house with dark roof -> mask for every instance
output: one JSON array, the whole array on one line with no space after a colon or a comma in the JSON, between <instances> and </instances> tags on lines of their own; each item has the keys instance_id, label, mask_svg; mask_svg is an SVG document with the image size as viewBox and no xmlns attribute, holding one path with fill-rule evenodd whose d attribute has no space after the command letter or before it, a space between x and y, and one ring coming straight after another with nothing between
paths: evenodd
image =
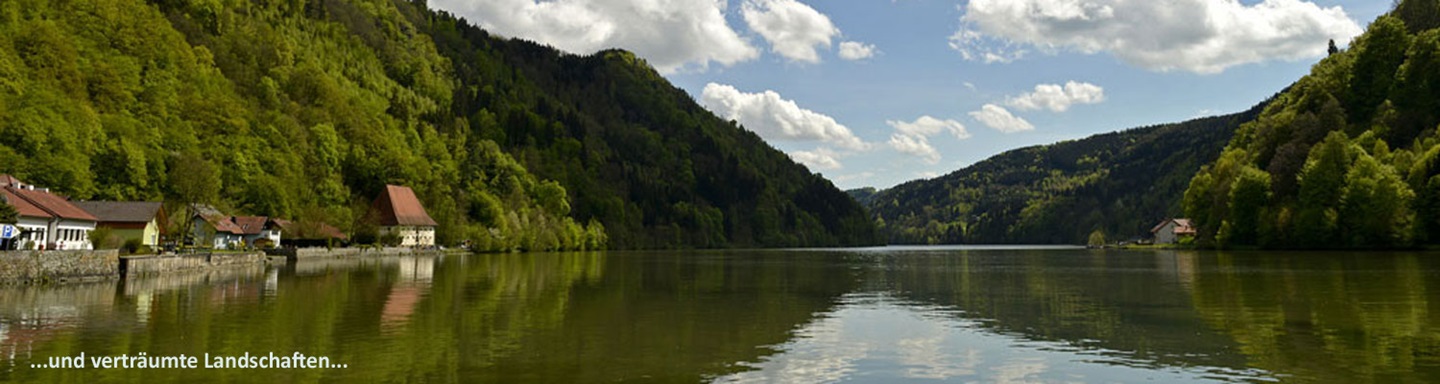
<instances>
[{"instance_id":1,"label":"house with dark roof","mask_svg":"<svg viewBox=\"0 0 1440 384\"><path fill-rule=\"evenodd\" d=\"M214 248L218 249L239 247L244 245L244 230L235 224L230 215L224 214L214 207L207 205L194 205L195 214L191 219L191 234L195 246Z\"/></svg>"},{"instance_id":2,"label":"house with dark roof","mask_svg":"<svg viewBox=\"0 0 1440 384\"><path fill-rule=\"evenodd\" d=\"M350 238L336 227L332 226L327 223L315 221L293 221L281 219L273 219L274 225L285 233L286 238L285 247L321 247L345 244Z\"/></svg>"},{"instance_id":3,"label":"house with dark roof","mask_svg":"<svg viewBox=\"0 0 1440 384\"><path fill-rule=\"evenodd\" d=\"M235 226L240 227L242 240L245 245L258 248L264 248L267 244L276 247L280 246L281 240L282 229L273 219L263 216L234 216L231 219Z\"/></svg>"},{"instance_id":4,"label":"house with dark roof","mask_svg":"<svg viewBox=\"0 0 1440 384\"><path fill-rule=\"evenodd\" d=\"M84 201L78 201L73 204L95 216L98 220L97 227L111 229L112 234L118 238L121 243L134 239L138 239L142 245L156 248L161 244L168 218L161 202Z\"/></svg>"},{"instance_id":5,"label":"house with dark roof","mask_svg":"<svg viewBox=\"0 0 1440 384\"><path fill-rule=\"evenodd\" d=\"M399 236L401 240L400 245L408 247L426 247L435 245L435 229L439 224L428 215L412 189L403 186L387 185L371 206L378 215L381 235L395 234Z\"/></svg>"},{"instance_id":6,"label":"house with dark roof","mask_svg":"<svg viewBox=\"0 0 1440 384\"><path fill-rule=\"evenodd\" d=\"M1182 238L1195 236L1196 232L1189 219L1181 218L1173 218L1165 220L1153 227L1151 231L1154 236L1154 244L1174 244L1179 242Z\"/></svg>"},{"instance_id":7,"label":"house with dark roof","mask_svg":"<svg viewBox=\"0 0 1440 384\"><path fill-rule=\"evenodd\" d=\"M94 249L89 238L91 232L97 227L97 218L69 202L63 197L51 193L48 189L26 184L10 175L0 175L0 197L15 208L19 215L19 219L15 226L21 231L16 241L10 241L11 248L25 248L27 243L35 249L74 250L83 250Z\"/></svg>"}]
</instances>

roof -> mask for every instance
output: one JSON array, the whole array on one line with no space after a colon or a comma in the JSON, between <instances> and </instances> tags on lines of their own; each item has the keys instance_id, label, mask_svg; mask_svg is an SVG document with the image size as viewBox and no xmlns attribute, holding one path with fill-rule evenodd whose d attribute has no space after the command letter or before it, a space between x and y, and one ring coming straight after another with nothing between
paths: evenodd
<instances>
[{"instance_id":1,"label":"roof","mask_svg":"<svg viewBox=\"0 0 1440 384\"><path fill-rule=\"evenodd\" d=\"M35 217L47 218L54 217L39 207L20 197L12 191L10 187L0 188L3 193L5 201L15 208L19 215L23 217ZM8 175L3 175L7 177Z\"/></svg>"},{"instance_id":2,"label":"roof","mask_svg":"<svg viewBox=\"0 0 1440 384\"><path fill-rule=\"evenodd\" d=\"M1174 223L1176 228L1172 231L1176 234L1195 234L1196 232L1192 225L1191 220L1186 218L1172 218L1161 222L1154 227L1150 232L1154 233L1158 232L1167 225Z\"/></svg>"},{"instance_id":3,"label":"roof","mask_svg":"<svg viewBox=\"0 0 1440 384\"><path fill-rule=\"evenodd\" d=\"M387 185L381 195L374 201L373 208L379 213L379 225L386 226L406 225L411 226L438 226L437 222L428 215L412 189L403 186Z\"/></svg>"},{"instance_id":4,"label":"roof","mask_svg":"<svg viewBox=\"0 0 1440 384\"><path fill-rule=\"evenodd\" d=\"M71 203L88 212L97 218L100 223L146 223L157 218L161 214L162 202L129 202L107 201L80 201Z\"/></svg>"},{"instance_id":5,"label":"roof","mask_svg":"<svg viewBox=\"0 0 1440 384\"><path fill-rule=\"evenodd\" d=\"M339 229L324 222L318 223L317 233L313 234L302 234L297 223L292 221L280 219L273 219L274 223L284 231L286 232L288 237L299 239L318 239L331 238L344 240L349 238ZM298 237L303 235L307 237Z\"/></svg>"},{"instance_id":6,"label":"roof","mask_svg":"<svg viewBox=\"0 0 1440 384\"><path fill-rule=\"evenodd\" d=\"M217 233L228 233L240 235L244 234L243 230L232 222L230 216L224 214L212 206L202 204L198 204L193 206L197 216L214 227Z\"/></svg>"},{"instance_id":7,"label":"roof","mask_svg":"<svg viewBox=\"0 0 1440 384\"><path fill-rule=\"evenodd\" d=\"M44 216L21 214L25 216L44 217L58 217L64 219L91 221L99 221L96 217L84 210L79 208L57 195L52 194L46 191L23 188L18 188L13 185L4 186L8 193L7 197L16 196L49 214Z\"/></svg>"},{"instance_id":8,"label":"roof","mask_svg":"<svg viewBox=\"0 0 1440 384\"><path fill-rule=\"evenodd\" d=\"M7 186L16 186L23 185L23 182L12 176L8 174L0 174L0 185Z\"/></svg>"},{"instance_id":9,"label":"roof","mask_svg":"<svg viewBox=\"0 0 1440 384\"><path fill-rule=\"evenodd\" d=\"M232 218L234 225L238 227L242 232L241 234L250 235L258 235L264 230L265 224L269 221L269 217L259 216L237 216Z\"/></svg>"}]
</instances>

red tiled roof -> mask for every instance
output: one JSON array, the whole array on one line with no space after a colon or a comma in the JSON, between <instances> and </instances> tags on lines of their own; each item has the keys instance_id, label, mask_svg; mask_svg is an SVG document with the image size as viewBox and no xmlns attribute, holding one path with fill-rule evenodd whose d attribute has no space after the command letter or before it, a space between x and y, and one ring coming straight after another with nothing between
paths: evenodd
<instances>
[{"instance_id":1,"label":"red tiled roof","mask_svg":"<svg viewBox=\"0 0 1440 384\"><path fill-rule=\"evenodd\" d=\"M243 232L240 234L251 235L259 235L264 228L267 221L269 221L268 217L258 216L237 216L232 218L234 223Z\"/></svg>"},{"instance_id":2,"label":"red tiled roof","mask_svg":"<svg viewBox=\"0 0 1440 384\"><path fill-rule=\"evenodd\" d=\"M15 208L19 215L27 217L51 218L54 215L49 214L39 207L22 198L15 193L9 186L2 188L5 201Z\"/></svg>"},{"instance_id":3,"label":"red tiled roof","mask_svg":"<svg viewBox=\"0 0 1440 384\"><path fill-rule=\"evenodd\" d=\"M16 195L48 213L53 217L59 217L63 219L81 220L88 221L99 221L96 217L74 205L59 196L50 193L45 191L24 189L8 186L4 188L9 191L11 195Z\"/></svg>"},{"instance_id":4,"label":"red tiled roof","mask_svg":"<svg viewBox=\"0 0 1440 384\"><path fill-rule=\"evenodd\" d=\"M410 226L439 226L436 222L428 215L412 189L403 186L387 185L384 191L375 201L373 206L379 214L380 225L385 226L405 225Z\"/></svg>"}]
</instances>

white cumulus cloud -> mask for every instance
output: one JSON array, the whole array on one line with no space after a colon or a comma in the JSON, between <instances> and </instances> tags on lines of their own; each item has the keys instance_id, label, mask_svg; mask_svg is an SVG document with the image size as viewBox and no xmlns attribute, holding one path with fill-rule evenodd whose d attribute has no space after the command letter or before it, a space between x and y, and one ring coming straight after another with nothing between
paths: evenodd
<instances>
[{"instance_id":1,"label":"white cumulus cloud","mask_svg":"<svg viewBox=\"0 0 1440 384\"><path fill-rule=\"evenodd\" d=\"M891 135L889 145L897 151L919 157L929 164L935 164L940 161L941 156L937 150L929 143L927 138L923 136L918 136L896 133Z\"/></svg>"},{"instance_id":2,"label":"white cumulus cloud","mask_svg":"<svg viewBox=\"0 0 1440 384\"><path fill-rule=\"evenodd\" d=\"M702 90L701 104L717 115L738 122L767 140L795 141L800 142L806 141L821 142L845 149L858 150L868 149L869 145L853 134L851 130L830 117L798 106L794 101L782 98L780 94L769 90L759 93L744 93L729 85L710 83Z\"/></svg>"},{"instance_id":3,"label":"white cumulus cloud","mask_svg":"<svg viewBox=\"0 0 1440 384\"><path fill-rule=\"evenodd\" d=\"M796 161L801 163L812 169L827 170L835 170L843 167L839 160L841 155L830 149L826 148L818 148L813 151L794 151L789 153L790 157Z\"/></svg>"},{"instance_id":4,"label":"white cumulus cloud","mask_svg":"<svg viewBox=\"0 0 1440 384\"><path fill-rule=\"evenodd\" d=\"M1006 105L1021 110L1030 110L1047 109L1054 112L1065 112L1071 105L1080 104L1095 104L1105 101L1105 96L1103 88L1094 84L1069 81L1063 86L1055 84L1044 84L1036 85L1033 92L1010 98L1006 101Z\"/></svg>"},{"instance_id":5,"label":"white cumulus cloud","mask_svg":"<svg viewBox=\"0 0 1440 384\"><path fill-rule=\"evenodd\" d=\"M916 156L931 164L935 164L940 161L941 155L929 142L929 137L943 132L947 132L962 140L970 138L970 134L962 123L954 120L942 120L927 115L919 118L913 122L893 121L886 121L896 132L892 134L888 143L892 148L899 152Z\"/></svg>"},{"instance_id":6,"label":"white cumulus cloud","mask_svg":"<svg viewBox=\"0 0 1440 384\"><path fill-rule=\"evenodd\" d=\"M969 60L992 62L1009 62L1023 57L1026 46L1049 52L1069 50L1090 54L1106 52L1132 65L1156 71L1182 70L1205 74L1221 72L1232 66L1275 60L1296 60L1324 56L1329 38L1344 43L1361 33L1361 28L1340 6L1322 7L1312 2L1297 0L1264 0L1252 5L1233 0L972 0L964 8L963 27L950 38L951 46Z\"/></svg>"},{"instance_id":7,"label":"white cumulus cloud","mask_svg":"<svg viewBox=\"0 0 1440 384\"><path fill-rule=\"evenodd\" d=\"M954 135L958 139L967 139L971 137L965 126L960 122L953 120L942 120L927 115L919 118L915 122L891 121L886 122L898 132L902 134L914 136L923 136L928 137L942 132L948 132Z\"/></svg>"},{"instance_id":8,"label":"white cumulus cloud","mask_svg":"<svg viewBox=\"0 0 1440 384\"><path fill-rule=\"evenodd\" d=\"M1004 133L1014 133L1033 130L1036 128L1032 124L1022 118L1015 116L1005 108L994 104L986 104L979 110L968 113L973 118L991 128Z\"/></svg>"},{"instance_id":9,"label":"white cumulus cloud","mask_svg":"<svg viewBox=\"0 0 1440 384\"><path fill-rule=\"evenodd\" d=\"M876 48L873 44L868 44L852 41L846 41L839 44L838 56L843 59L852 61L865 59L873 57L876 52Z\"/></svg>"},{"instance_id":10,"label":"white cumulus cloud","mask_svg":"<svg viewBox=\"0 0 1440 384\"><path fill-rule=\"evenodd\" d=\"M839 36L840 31L827 16L811 7L796 0L746 0L742 6L741 14L750 28L770 43L774 52L790 60L812 63L818 63L820 59L817 48L829 49L833 38Z\"/></svg>"},{"instance_id":11,"label":"white cumulus cloud","mask_svg":"<svg viewBox=\"0 0 1440 384\"><path fill-rule=\"evenodd\" d=\"M430 7L455 13L492 32L507 36L531 40L573 53L585 54L616 47L634 51L663 73L671 73L684 68L707 68L712 62L726 66L758 58L760 52L728 25L724 15L726 1L700 0L429 0Z\"/></svg>"}]
</instances>

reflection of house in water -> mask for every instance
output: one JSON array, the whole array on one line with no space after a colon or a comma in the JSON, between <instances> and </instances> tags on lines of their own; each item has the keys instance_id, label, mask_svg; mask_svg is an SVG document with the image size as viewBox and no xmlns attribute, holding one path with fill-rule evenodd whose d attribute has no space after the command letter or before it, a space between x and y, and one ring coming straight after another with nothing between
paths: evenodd
<instances>
[{"instance_id":1,"label":"reflection of house in water","mask_svg":"<svg viewBox=\"0 0 1440 384\"><path fill-rule=\"evenodd\" d=\"M115 286L113 282L97 282L46 286L7 287L0 290L0 356L13 360L26 358L34 346L52 339L59 333L66 332L82 323L83 318L110 318L115 307ZM114 324L123 328L125 324Z\"/></svg>"},{"instance_id":2,"label":"reflection of house in water","mask_svg":"<svg viewBox=\"0 0 1440 384\"><path fill-rule=\"evenodd\" d=\"M381 315L381 325L388 328L397 328L407 324L417 305L429 291L436 259L432 257L401 257L399 264L398 282L391 288Z\"/></svg>"},{"instance_id":3,"label":"reflection of house in water","mask_svg":"<svg viewBox=\"0 0 1440 384\"><path fill-rule=\"evenodd\" d=\"M1195 279L1196 252L1190 251L1156 251L1157 270L1167 275L1167 279L1172 279L1180 286L1188 291L1193 290Z\"/></svg>"},{"instance_id":4,"label":"reflection of house in water","mask_svg":"<svg viewBox=\"0 0 1440 384\"><path fill-rule=\"evenodd\" d=\"M256 302L264 289L264 267L232 267L212 270L170 273L162 275L132 277L123 280L121 290L125 296L134 298L137 321L143 324L148 322L155 298L169 294L183 295L203 292L210 303L225 304L236 302Z\"/></svg>"}]
</instances>

